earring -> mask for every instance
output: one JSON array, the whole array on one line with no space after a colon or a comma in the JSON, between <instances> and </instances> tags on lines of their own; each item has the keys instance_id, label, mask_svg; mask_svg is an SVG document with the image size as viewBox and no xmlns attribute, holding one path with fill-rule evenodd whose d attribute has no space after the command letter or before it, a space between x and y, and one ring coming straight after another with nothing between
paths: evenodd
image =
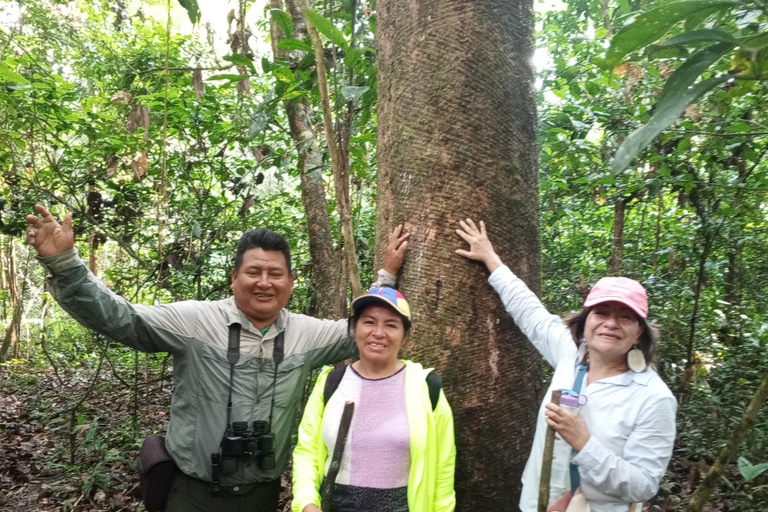
<instances>
[{"instance_id":1,"label":"earring","mask_svg":"<svg viewBox=\"0 0 768 512\"><path fill-rule=\"evenodd\" d=\"M645 370L647 365L645 357L643 353L635 343L632 349L628 352L627 357L627 362L630 369L634 372L639 373Z\"/></svg>"},{"instance_id":2,"label":"earring","mask_svg":"<svg viewBox=\"0 0 768 512\"><path fill-rule=\"evenodd\" d=\"M581 343L579 346L578 351L579 360L581 365L588 365L589 361L589 355L588 346L586 340L582 338Z\"/></svg>"}]
</instances>

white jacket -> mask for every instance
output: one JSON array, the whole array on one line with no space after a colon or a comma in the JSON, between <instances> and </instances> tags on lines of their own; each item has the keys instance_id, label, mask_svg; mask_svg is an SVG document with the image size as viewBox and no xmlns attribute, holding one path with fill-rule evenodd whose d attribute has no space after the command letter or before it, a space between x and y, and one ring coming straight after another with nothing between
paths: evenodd
<instances>
[{"instance_id":1,"label":"white jacket","mask_svg":"<svg viewBox=\"0 0 768 512\"><path fill-rule=\"evenodd\" d=\"M655 371L648 368L640 373L629 372L592 383L581 391L588 399L581 412L591 435L587 445L571 459L579 468L582 489L594 512L627 512L632 504L645 501L654 496L664 475L673 450L677 403L673 395ZM506 267L502 266L492 273L489 280L517 325L555 370L552 381L539 410L533 446L522 477L523 487L520 503L521 512L537 512L539 481L547 426L544 415L545 405L551 401L551 392L556 389L569 389L573 387L578 358L577 349L570 331L557 316L549 313L532 291Z\"/></svg>"}]
</instances>

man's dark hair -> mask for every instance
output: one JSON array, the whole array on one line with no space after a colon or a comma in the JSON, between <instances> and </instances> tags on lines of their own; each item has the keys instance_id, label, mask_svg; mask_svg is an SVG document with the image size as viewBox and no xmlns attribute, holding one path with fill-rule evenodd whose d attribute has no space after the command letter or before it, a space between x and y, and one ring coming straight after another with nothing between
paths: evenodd
<instances>
[{"instance_id":1,"label":"man's dark hair","mask_svg":"<svg viewBox=\"0 0 768 512\"><path fill-rule=\"evenodd\" d=\"M256 229L247 232L242 235L238 243L236 255L235 268L236 272L241 267L243 260L243 256L246 251L257 248L267 251L279 251L284 255L287 267L288 273L292 274L291 255L291 251L287 242L283 236L273 231L266 229Z\"/></svg>"}]
</instances>

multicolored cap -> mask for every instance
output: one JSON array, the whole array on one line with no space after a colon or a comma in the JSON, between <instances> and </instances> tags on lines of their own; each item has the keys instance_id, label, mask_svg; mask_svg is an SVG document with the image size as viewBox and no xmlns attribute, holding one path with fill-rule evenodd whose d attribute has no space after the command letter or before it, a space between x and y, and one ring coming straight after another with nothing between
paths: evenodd
<instances>
[{"instance_id":1,"label":"multicolored cap","mask_svg":"<svg viewBox=\"0 0 768 512\"><path fill-rule=\"evenodd\" d=\"M648 304L646 291L640 283L634 280L624 277L604 277L598 281L589 293L584 303L584 307L590 307L600 303L613 301L622 303L630 308L642 318L647 320L648 312Z\"/></svg>"},{"instance_id":2,"label":"multicolored cap","mask_svg":"<svg viewBox=\"0 0 768 512\"><path fill-rule=\"evenodd\" d=\"M409 304L401 293L396 289L389 287L376 287L370 289L366 294L355 299L352 303L352 310L356 315L360 310L360 308L374 302L383 302L396 310L400 314L407 319L409 325L411 321L411 314Z\"/></svg>"}]
</instances>

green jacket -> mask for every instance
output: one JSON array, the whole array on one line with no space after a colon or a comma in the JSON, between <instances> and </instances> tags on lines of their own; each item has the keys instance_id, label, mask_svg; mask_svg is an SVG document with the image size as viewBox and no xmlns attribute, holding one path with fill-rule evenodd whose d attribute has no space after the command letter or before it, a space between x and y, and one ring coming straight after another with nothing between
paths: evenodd
<instances>
[{"instance_id":1,"label":"green jacket","mask_svg":"<svg viewBox=\"0 0 768 512\"><path fill-rule=\"evenodd\" d=\"M455 469L455 449L452 411L442 390L436 408L432 410L426 378L432 369L425 369L418 363L403 361L406 365L406 407L411 438L410 451L411 463L408 486L408 509L413 512L452 512L455 508L454 475ZM324 397L325 382L332 368L327 368L320 375L307 404L299 428L298 442L293 454L293 491L292 512L303 512L304 507L311 504L321 506L320 487L324 478L328 452L322 435L325 408ZM329 400L341 399L334 394Z\"/></svg>"},{"instance_id":2,"label":"green jacket","mask_svg":"<svg viewBox=\"0 0 768 512\"><path fill-rule=\"evenodd\" d=\"M229 380L229 365L227 361L228 326L233 323L241 323L241 354L234 376L232 421L268 420L273 390L274 366L272 356L273 343L279 332L284 331L284 359L278 369L273 418L276 466L273 471L261 471L254 460L239 460L236 473L221 475L222 486L246 485L278 478L285 469L289 460L292 434L296 427L298 408L305 382L313 369L352 357L357 353L353 339L347 337L347 320L320 320L282 310L276 322L264 336L238 309L233 298L216 301L186 301L157 306L132 304L111 291L92 274L73 249L64 253L39 259L50 273L49 289L61 307L80 323L122 344L144 352L170 352L174 362L171 414L166 441L168 451L184 474L211 482L211 452L217 452L226 424L226 408Z\"/></svg>"}]
</instances>

